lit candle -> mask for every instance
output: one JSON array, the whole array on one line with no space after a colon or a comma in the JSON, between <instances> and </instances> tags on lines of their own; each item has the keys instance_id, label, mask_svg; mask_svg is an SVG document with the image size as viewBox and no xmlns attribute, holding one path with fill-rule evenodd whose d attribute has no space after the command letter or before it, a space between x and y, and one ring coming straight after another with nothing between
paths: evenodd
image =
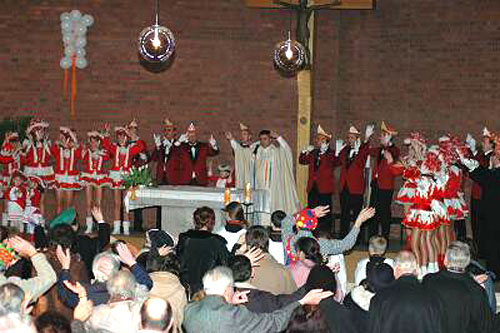
<instances>
[{"instance_id":1,"label":"lit candle","mask_svg":"<svg viewBox=\"0 0 500 333\"><path fill-rule=\"evenodd\" d=\"M225 188L224 195L224 204L225 206L230 203L231 199L231 192L230 188Z\"/></svg>"},{"instance_id":2,"label":"lit candle","mask_svg":"<svg viewBox=\"0 0 500 333\"><path fill-rule=\"evenodd\" d=\"M248 183L245 185L244 194L244 202L246 203L250 203L251 201L251 188L250 183Z\"/></svg>"}]
</instances>

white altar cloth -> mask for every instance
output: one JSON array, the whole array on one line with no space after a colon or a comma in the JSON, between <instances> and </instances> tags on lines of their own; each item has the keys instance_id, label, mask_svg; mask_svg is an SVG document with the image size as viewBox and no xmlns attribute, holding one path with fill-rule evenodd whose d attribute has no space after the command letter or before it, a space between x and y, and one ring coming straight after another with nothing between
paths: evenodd
<instances>
[{"instance_id":1,"label":"white altar cloth","mask_svg":"<svg viewBox=\"0 0 500 333\"><path fill-rule=\"evenodd\" d=\"M129 192L124 199L127 211L141 208L161 206L162 216L162 229L176 236L181 233L193 227L193 214L196 208L203 206L207 206L211 208L215 211L216 219L216 225L214 230L218 230L223 222L224 194L224 188L188 186L176 186L166 185L155 188L151 187L142 188L135 191L136 199L131 201ZM269 194L267 190L253 190L251 197L252 204L249 208L249 214L248 219L251 224L259 224L261 214L270 214L269 199ZM242 203L244 199L244 189L231 189L231 201L239 200Z\"/></svg>"}]
</instances>

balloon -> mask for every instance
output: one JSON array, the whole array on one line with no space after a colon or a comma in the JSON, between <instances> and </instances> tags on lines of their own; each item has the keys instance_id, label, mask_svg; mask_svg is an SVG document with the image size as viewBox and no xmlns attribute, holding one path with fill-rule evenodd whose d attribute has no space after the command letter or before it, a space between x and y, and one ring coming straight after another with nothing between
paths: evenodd
<instances>
[{"instance_id":1,"label":"balloon","mask_svg":"<svg viewBox=\"0 0 500 333\"><path fill-rule=\"evenodd\" d=\"M70 14L72 19L76 21L81 19L82 15L80 11L76 9L75 9L70 12Z\"/></svg>"},{"instance_id":2,"label":"balloon","mask_svg":"<svg viewBox=\"0 0 500 333\"><path fill-rule=\"evenodd\" d=\"M76 24L75 27L75 33L80 36L81 36L85 35L87 31L87 27L85 25L81 24Z\"/></svg>"},{"instance_id":3,"label":"balloon","mask_svg":"<svg viewBox=\"0 0 500 333\"><path fill-rule=\"evenodd\" d=\"M61 22L61 30L64 32L62 33L66 32L70 32L72 28L72 25L70 21L65 21Z\"/></svg>"},{"instance_id":4,"label":"balloon","mask_svg":"<svg viewBox=\"0 0 500 333\"><path fill-rule=\"evenodd\" d=\"M66 12L63 12L60 16L61 23L62 22L67 22L71 21L71 17L70 13Z\"/></svg>"},{"instance_id":5,"label":"balloon","mask_svg":"<svg viewBox=\"0 0 500 333\"><path fill-rule=\"evenodd\" d=\"M62 39L64 44L65 45L69 45L72 39L72 38L71 34L64 34Z\"/></svg>"},{"instance_id":6,"label":"balloon","mask_svg":"<svg viewBox=\"0 0 500 333\"><path fill-rule=\"evenodd\" d=\"M78 59L79 58L84 58L86 56L86 52L84 48L76 48L75 53Z\"/></svg>"},{"instance_id":7,"label":"balloon","mask_svg":"<svg viewBox=\"0 0 500 333\"><path fill-rule=\"evenodd\" d=\"M86 46L87 42L86 38L82 36L78 37L77 37L75 41L75 46L78 48L82 48Z\"/></svg>"},{"instance_id":8,"label":"balloon","mask_svg":"<svg viewBox=\"0 0 500 333\"><path fill-rule=\"evenodd\" d=\"M62 57L60 63L60 67L63 69L67 69L71 67L71 59L68 57Z\"/></svg>"},{"instance_id":9,"label":"balloon","mask_svg":"<svg viewBox=\"0 0 500 333\"><path fill-rule=\"evenodd\" d=\"M77 58L76 59L76 67L80 69L82 69L86 68L88 64L86 59L83 57L79 57Z\"/></svg>"},{"instance_id":10,"label":"balloon","mask_svg":"<svg viewBox=\"0 0 500 333\"><path fill-rule=\"evenodd\" d=\"M92 26L94 22L94 18L91 15L87 14L83 16L81 20L84 25L88 27Z\"/></svg>"},{"instance_id":11,"label":"balloon","mask_svg":"<svg viewBox=\"0 0 500 333\"><path fill-rule=\"evenodd\" d=\"M70 57L74 55L76 50L75 49L73 46L69 45L66 47L65 48L64 52L66 57Z\"/></svg>"}]
</instances>

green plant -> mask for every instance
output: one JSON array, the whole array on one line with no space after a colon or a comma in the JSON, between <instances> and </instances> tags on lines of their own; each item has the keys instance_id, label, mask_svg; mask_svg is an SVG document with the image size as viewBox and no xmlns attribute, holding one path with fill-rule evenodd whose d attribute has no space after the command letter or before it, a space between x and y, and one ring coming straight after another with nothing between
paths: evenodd
<instances>
[{"instance_id":1,"label":"green plant","mask_svg":"<svg viewBox=\"0 0 500 333\"><path fill-rule=\"evenodd\" d=\"M132 166L130 173L124 177L124 184L125 188L129 188L134 187L141 185L148 186L155 186L152 177L149 167L145 165L138 168Z\"/></svg>"}]
</instances>

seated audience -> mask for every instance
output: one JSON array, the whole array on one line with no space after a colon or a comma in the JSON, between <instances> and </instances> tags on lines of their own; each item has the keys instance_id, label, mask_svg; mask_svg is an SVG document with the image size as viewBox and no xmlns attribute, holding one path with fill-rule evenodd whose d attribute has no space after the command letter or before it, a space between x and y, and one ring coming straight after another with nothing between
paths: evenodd
<instances>
[{"instance_id":1,"label":"seated audience","mask_svg":"<svg viewBox=\"0 0 500 333\"><path fill-rule=\"evenodd\" d=\"M25 295L24 291L19 286L12 283L6 283L0 286L0 316L10 313L15 313L23 315L25 310L26 310Z\"/></svg>"},{"instance_id":2,"label":"seated audience","mask_svg":"<svg viewBox=\"0 0 500 333\"><path fill-rule=\"evenodd\" d=\"M262 250L264 254L263 258L259 262L258 266L254 268L254 276L249 280L250 284L261 290L267 291L275 295L284 294L290 294L296 291L297 287L289 270L284 266L280 264L268 253L269 237L267 229L261 226L254 226L249 228L245 236L246 248L256 248Z\"/></svg>"},{"instance_id":3,"label":"seated audience","mask_svg":"<svg viewBox=\"0 0 500 333\"><path fill-rule=\"evenodd\" d=\"M167 300L173 312L173 329L180 329L183 321L183 317L184 309L187 303L187 296L186 291L180 281L180 264L175 254L162 252L166 250L162 248L158 250L154 248L149 252L146 268L153 282L153 287L150 292L150 296L161 298Z\"/></svg>"},{"instance_id":4,"label":"seated audience","mask_svg":"<svg viewBox=\"0 0 500 333\"><path fill-rule=\"evenodd\" d=\"M391 285L394 281L394 273L392 267L383 262L378 262L376 263L369 263L366 269L367 271L367 276L359 285L354 287L348 295L344 299L343 303L352 313L354 319L354 323L359 332L366 332L368 329L367 325L371 299L375 296L376 293Z\"/></svg>"},{"instance_id":5,"label":"seated audience","mask_svg":"<svg viewBox=\"0 0 500 333\"><path fill-rule=\"evenodd\" d=\"M149 253L152 248L158 249L162 247L175 247L175 240L170 234L165 231L156 229L149 229L145 234L145 240L144 245L137 255L136 260L142 267L146 268L146 264Z\"/></svg>"},{"instance_id":6,"label":"seated audience","mask_svg":"<svg viewBox=\"0 0 500 333\"><path fill-rule=\"evenodd\" d=\"M417 274L418 265L415 257L413 253L406 251L402 251L396 256L394 264L394 275L396 279L390 286L376 293L370 302L370 306L368 324L368 332L373 333L387 333L406 332L409 330L416 333L437 333L446 332L443 320L442 310L442 306L436 294L432 293L419 282L417 278Z\"/></svg>"},{"instance_id":7,"label":"seated audience","mask_svg":"<svg viewBox=\"0 0 500 333\"><path fill-rule=\"evenodd\" d=\"M176 250L181 266L181 279L189 286L191 295L202 289L202 276L209 270L220 265L227 265L230 255L224 238L211 232L215 225L215 213L210 207L200 207L194 213L194 229L189 230L179 235L179 240Z\"/></svg>"},{"instance_id":8,"label":"seated audience","mask_svg":"<svg viewBox=\"0 0 500 333\"><path fill-rule=\"evenodd\" d=\"M32 322L31 318L28 316L22 316L15 313L11 313L6 315L0 316L0 332L5 333L38 333L36 328Z\"/></svg>"},{"instance_id":9,"label":"seated audience","mask_svg":"<svg viewBox=\"0 0 500 333\"><path fill-rule=\"evenodd\" d=\"M367 266L368 263L376 263L383 262L393 267L394 263L393 259L387 258L386 259L385 255L387 248L387 241L385 237L378 235L370 237L368 247L368 253L369 257L360 260L357 265L355 271L355 285L358 285L366 278Z\"/></svg>"},{"instance_id":10,"label":"seated audience","mask_svg":"<svg viewBox=\"0 0 500 333\"><path fill-rule=\"evenodd\" d=\"M320 252L320 247L318 242L314 238L306 237L300 237L295 244L298 261L292 261L289 266L289 269L296 284L300 288L305 284L311 270L315 265L324 264L324 259Z\"/></svg>"},{"instance_id":11,"label":"seated audience","mask_svg":"<svg viewBox=\"0 0 500 333\"><path fill-rule=\"evenodd\" d=\"M161 298L149 297L143 304L140 310L140 317L141 323L139 332L156 332L171 333L180 332L180 329L175 328L173 309L169 302Z\"/></svg>"},{"instance_id":12,"label":"seated audience","mask_svg":"<svg viewBox=\"0 0 500 333\"><path fill-rule=\"evenodd\" d=\"M285 265L285 252L281 232L281 226L282 220L286 217L286 213L280 210L277 210L271 214L271 225L269 228L269 252L276 260L279 264Z\"/></svg>"},{"instance_id":13,"label":"seated audience","mask_svg":"<svg viewBox=\"0 0 500 333\"><path fill-rule=\"evenodd\" d=\"M71 328L71 323L66 317L59 313L53 311L49 311L44 313L37 317L35 321L35 325L39 333L72 333Z\"/></svg>"},{"instance_id":14,"label":"seated audience","mask_svg":"<svg viewBox=\"0 0 500 333\"><path fill-rule=\"evenodd\" d=\"M25 295L29 295L30 299L30 303L35 301L55 284L57 280L57 275L44 254L38 252L31 243L19 237L14 237L7 240L7 246L11 248L22 257L29 258L34 268L36 276L29 279L22 279L18 277L6 277L3 272L0 272L0 286L7 283L12 283L20 287L24 291Z\"/></svg>"},{"instance_id":15,"label":"seated audience","mask_svg":"<svg viewBox=\"0 0 500 333\"><path fill-rule=\"evenodd\" d=\"M253 312L260 313L272 312L302 298L306 292L306 287L301 288L291 294L275 295L269 292L258 289L250 283L250 279L255 274L250 259L243 255L235 255L230 261L230 268L234 278L235 286L235 290L239 292L245 292L248 300L245 304L246 308Z\"/></svg>"},{"instance_id":16,"label":"seated audience","mask_svg":"<svg viewBox=\"0 0 500 333\"><path fill-rule=\"evenodd\" d=\"M240 202L233 201L228 204L225 209L227 215L227 219L223 228L216 233L221 236L225 239L227 243L226 245L229 252L232 252L234 246L246 232L246 228L248 227L248 223L245 218L243 207Z\"/></svg>"},{"instance_id":17,"label":"seated audience","mask_svg":"<svg viewBox=\"0 0 500 333\"><path fill-rule=\"evenodd\" d=\"M247 333L254 332L279 332L284 330L287 326L293 311L301 305L310 304L308 305L318 304L321 300L334 295L330 292L325 292L318 290L312 290L301 299L299 301L293 302L283 308L270 313L254 313L250 311L245 307L237 304L245 303L246 299L245 294L234 292L234 282L231 270L226 267L216 267L206 273L203 279L203 289L206 296L199 300L189 304L186 308L185 313L184 328L187 333L194 333L205 332L203 333L236 332Z\"/></svg>"},{"instance_id":18,"label":"seated audience","mask_svg":"<svg viewBox=\"0 0 500 333\"><path fill-rule=\"evenodd\" d=\"M446 251L444 262L446 269L436 273L426 275L423 280L423 285L432 293L438 295L443 304L444 319L447 332L461 333L472 332L493 332L493 314L489 306L487 296L485 290L465 271L470 262L470 253L468 245L459 241L452 242Z\"/></svg>"}]
</instances>

